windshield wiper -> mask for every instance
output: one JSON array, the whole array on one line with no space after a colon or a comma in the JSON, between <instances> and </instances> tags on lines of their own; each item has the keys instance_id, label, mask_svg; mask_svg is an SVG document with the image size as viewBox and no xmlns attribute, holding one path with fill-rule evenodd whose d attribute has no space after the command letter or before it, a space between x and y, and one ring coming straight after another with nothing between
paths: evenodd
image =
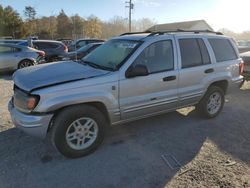
<instances>
[{"instance_id":1,"label":"windshield wiper","mask_svg":"<svg viewBox=\"0 0 250 188\"><path fill-rule=\"evenodd\" d=\"M112 71L114 71L114 69L109 67L104 66L97 64L94 63L89 61L81 60L80 62L88 65L94 68L105 70Z\"/></svg>"}]
</instances>

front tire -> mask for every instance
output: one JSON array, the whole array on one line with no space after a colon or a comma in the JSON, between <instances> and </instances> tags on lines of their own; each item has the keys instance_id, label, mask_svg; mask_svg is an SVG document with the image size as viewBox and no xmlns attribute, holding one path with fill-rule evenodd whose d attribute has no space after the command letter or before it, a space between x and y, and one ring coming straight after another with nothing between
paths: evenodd
<instances>
[{"instance_id":1,"label":"front tire","mask_svg":"<svg viewBox=\"0 0 250 188\"><path fill-rule=\"evenodd\" d=\"M219 87L215 86L210 86L207 91L206 93L197 106L198 110L199 113L203 116L207 118L213 118L217 116L221 111L223 109L225 98L225 94L223 90Z\"/></svg>"},{"instance_id":2,"label":"front tire","mask_svg":"<svg viewBox=\"0 0 250 188\"><path fill-rule=\"evenodd\" d=\"M77 106L71 107L65 109L57 115L55 119L54 124L52 128L52 144L56 147L58 151L66 157L71 158L76 158L84 156L89 154L96 150L98 146L103 142L104 136L106 123L104 115L100 111L94 107L89 105L81 105Z\"/></svg>"}]
</instances>

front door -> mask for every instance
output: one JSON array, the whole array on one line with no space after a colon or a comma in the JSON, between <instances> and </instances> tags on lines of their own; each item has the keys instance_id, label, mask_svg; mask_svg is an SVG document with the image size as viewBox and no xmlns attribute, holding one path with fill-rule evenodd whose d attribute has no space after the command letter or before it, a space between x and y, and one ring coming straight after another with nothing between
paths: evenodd
<instances>
[{"instance_id":1,"label":"front door","mask_svg":"<svg viewBox=\"0 0 250 188\"><path fill-rule=\"evenodd\" d=\"M145 48L132 64L133 67L138 64L142 64L146 66L150 74L146 76L139 76L132 78L125 78L120 81L120 101L121 117L123 120L128 119L132 119L154 114L176 108L178 99L177 96L177 90L178 72L175 65L176 65L173 47L173 43L171 39L156 42L152 44Z\"/></svg>"}]
</instances>

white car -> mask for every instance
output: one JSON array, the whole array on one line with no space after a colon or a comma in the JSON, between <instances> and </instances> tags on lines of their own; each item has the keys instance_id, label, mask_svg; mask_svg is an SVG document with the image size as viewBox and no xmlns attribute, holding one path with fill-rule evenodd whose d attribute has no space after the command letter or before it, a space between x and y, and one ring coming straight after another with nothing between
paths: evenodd
<instances>
[{"instance_id":1,"label":"white car","mask_svg":"<svg viewBox=\"0 0 250 188\"><path fill-rule=\"evenodd\" d=\"M42 61L45 55L46 54L42 51L37 50L29 47L13 44L8 44L4 43L6 44L0 44L0 71L10 70L14 70L25 67L30 66L37 64Z\"/></svg>"}]
</instances>

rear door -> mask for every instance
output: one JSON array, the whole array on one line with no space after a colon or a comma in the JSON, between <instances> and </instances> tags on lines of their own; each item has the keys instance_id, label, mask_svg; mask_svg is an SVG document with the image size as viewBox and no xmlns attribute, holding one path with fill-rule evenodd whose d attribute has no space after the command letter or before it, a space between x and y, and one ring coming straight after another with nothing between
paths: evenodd
<instances>
[{"instance_id":1,"label":"rear door","mask_svg":"<svg viewBox=\"0 0 250 188\"><path fill-rule=\"evenodd\" d=\"M177 106L178 97L177 99L177 90L178 72L176 69L176 62L174 46L174 42L172 39L168 39L155 42L146 47L135 60L130 66L134 66L137 64L142 64L146 66L149 72L149 76L140 76L132 78L125 78L120 80L120 95L119 99L121 112L121 116L123 120L127 119L131 119L158 113L162 111L167 111L171 109L175 109Z\"/></svg>"},{"instance_id":2,"label":"rear door","mask_svg":"<svg viewBox=\"0 0 250 188\"><path fill-rule=\"evenodd\" d=\"M212 63L211 58L208 52L207 45L207 41L201 36L199 37L195 36L176 36L176 42L178 47L179 67L179 81L178 85L179 107L183 107L189 105L196 104L201 98L205 92L206 86L206 80L210 77L212 77L214 73L214 69Z\"/></svg>"}]
</instances>

